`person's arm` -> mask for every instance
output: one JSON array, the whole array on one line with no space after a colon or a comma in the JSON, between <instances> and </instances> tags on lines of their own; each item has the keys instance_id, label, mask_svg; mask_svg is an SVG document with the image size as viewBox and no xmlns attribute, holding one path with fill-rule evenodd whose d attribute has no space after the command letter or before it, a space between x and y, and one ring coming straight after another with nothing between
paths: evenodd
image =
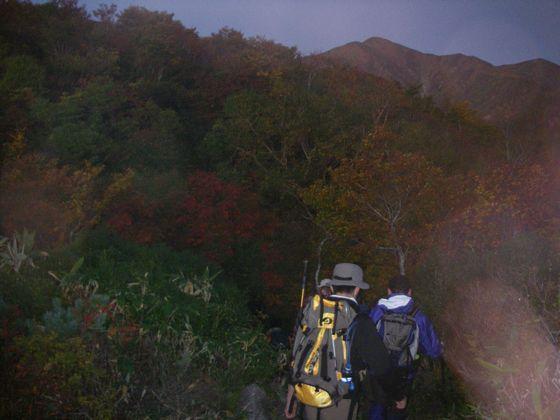
<instances>
[{"instance_id":1,"label":"person's arm","mask_svg":"<svg viewBox=\"0 0 560 420\"><path fill-rule=\"evenodd\" d=\"M378 306L380 305L375 305L371 310L369 314L370 319L372 320L375 325L377 325L378 322L382 317L384 313L382 309Z\"/></svg>"},{"instance_id":2,"label":"person's arm","mask_svg":"<svg viewBox=\"0 0 560 420\"><path fill-rule=\"evenodd\" d=\"M433 359L435 359L441 356L443 352L443 348L441 343L430 320L421 311L415 316L419 331L419 352Z\"/></svg>"}]
</instances>

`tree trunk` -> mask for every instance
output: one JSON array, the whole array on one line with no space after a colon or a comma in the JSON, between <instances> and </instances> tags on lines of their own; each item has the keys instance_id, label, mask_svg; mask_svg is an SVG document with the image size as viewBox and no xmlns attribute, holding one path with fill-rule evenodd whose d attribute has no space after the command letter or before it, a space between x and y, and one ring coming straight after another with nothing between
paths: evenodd
<instances>
[{"instance_id":1,"label":"tree trunk","mask_svg":"<svg viewBox=\"0 0 560 420\"><path fill-rule=\"evenodd\" d=\"M324 245L328 240L329 236L325 236L322 240L318 246L317 251L317 265L315 273L315 284L317 288L319 284L319 276L321 268L321 263L322 249Z\"/></svg>"},{"instance_id":2,"label":"tree trunk","mask_svg":"<svg viewBox=\"0 0 560 420\"><path fill-rule=\"evenodd\" d=\"M399 266L399 273L400 275L404 275L406 274L405 270L406 262L406 253L402 251L404 250L399 246L396 250Z\"/></svg>"}]
</instances>

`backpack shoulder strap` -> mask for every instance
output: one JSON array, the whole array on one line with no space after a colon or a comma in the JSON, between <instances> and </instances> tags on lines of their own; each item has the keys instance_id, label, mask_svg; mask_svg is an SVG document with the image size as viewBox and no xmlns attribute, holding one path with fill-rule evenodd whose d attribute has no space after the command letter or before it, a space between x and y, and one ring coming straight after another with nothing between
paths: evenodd
<instances>
[{"instance_id":1,"label":"backpack shoulder strap","mask_svg":"<svg viewBox=\"0 0 560 420\"><path fill-rule=\"evenodd\" d=\"M345 303L353 309L356 313L360 312L360 305L353 300L351 299L342 298L338 297L331 297L333 296L329 297L329 300L336 302L343 302Z\"/></svg>"}]
</instances>

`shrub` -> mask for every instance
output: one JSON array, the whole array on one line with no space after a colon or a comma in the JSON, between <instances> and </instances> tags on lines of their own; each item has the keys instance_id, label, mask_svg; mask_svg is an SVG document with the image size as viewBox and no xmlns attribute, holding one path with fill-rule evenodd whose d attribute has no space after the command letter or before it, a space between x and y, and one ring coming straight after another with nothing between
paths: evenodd
<instances>
[{"instance_id":1,"label":"shrub","mask_svg":"<svg viewBox=\"0 0 560 420\"><path fill-rule=\"evenodd\" d=\"M187 252L176 252L163 245L148 246L131 243L99 230L83 238L72 246L45 259L34 269L27 267L18 273L12 271L0 281L0 315L14 333L2 342L4 349L9 348L9 356L2 359L7 415L44 412L54 416L170 416L207 416L230 417L236 406L240 390L249 383L270 384L281 369L279 354L267 342L261 322L249 311L247 293L202 259ZM26 328L13 328L13 308L18 310ZM36 290L45 293L36 297ZM76 261L76 255L84 255Z\"/></svg>"},{"instance_id":2,"label":"shrub","mask_svg":"<svg viewBox=\"0 0 560 420\"><path fill-rule=\"evenodd\" d=\"M112 416L116 399L116 391L108 384L105 372L95 366L93 353L89 351L83 340L78 337L62 340L56 334L39 332L26 337L20 337L15 340L16 365L14 371L14 390L18 398L12 401L4 414L18 417L25 411L29 417L57 416L61 417L74 416L87 416L99 418L108 418Z\"/></svg>"},{"instance_id":3,"label":"shrub","mask_svg":"<svg viewBox=\"0 0 560 420\"><path fill-rule=\"evenodd\" d=\"M14 233L11 239L4 237L0 237L0 269L6 266L16 272L19 272L23 265L27 265L34 267L32 256L33 254L34 234L24 229L23 233Z\"/></svg>"}]
</instances>

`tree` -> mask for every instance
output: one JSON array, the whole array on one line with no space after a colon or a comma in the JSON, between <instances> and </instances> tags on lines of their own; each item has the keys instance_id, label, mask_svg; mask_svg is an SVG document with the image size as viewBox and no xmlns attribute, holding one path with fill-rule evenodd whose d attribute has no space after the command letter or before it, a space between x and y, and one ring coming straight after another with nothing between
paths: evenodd
<instances>
[{"instance_id":1,"label":"tree","mask_svg":"<svg viewBox=\"0 0 560 420\"><path fill-rule=\"evenodd\" d=\"M37 154L27 154L6 163L0 183L1 190L0 205L1 228L4 235L9 236L16 232L21 232L25 229L35 232L38 245L49 248L66 244L80 231L96 225L103 209L119 191L127 187L132 175L130 172L117 175L102 183L99 178L102 168L85 162L79 170L66 166L60 166L54 161Z\"/></svg>"},{"instance_id":2,"label":"tree","mask_svg":"<svg viewBox=\"0 0 560 420\"><path fill-rule=\"evenodd\" d=\"M558 227L557 178L557 169L548 168L542 164L529 163L524 165L505 164L495 169L484 176L472 176L473 193L469 202L446 223L444 227L446 241L443 246L450 252L456 252L466 248L475 250L486 251L494 249L503 243L527 232L535 232L549 238L554 236Z\"/></svg>"},{"instance_id":3,"label":"tree","mask_svg":"<svg viewBox=\"0 0 560 420\"><path fill-rule=\"evenodd\" d=\"M104 164L117 171L130 167L139 168L170 168L179 158L180 149L178 139L182 130L182 125L176 113L170 109L162 109L152 101L140 99L122 84L113 80L101 78L93 80L70 95L64 95L56 102L39 101L35 104L34 111L36 128L32 137L33 142L43 150L55 156L63 162L73 164L86 160L96 164Z\"/></svg>"},{"instance_id":4,"label":"tree","mask_svg":"<svg viewBox=\"0 0 560 420\"><path fill-rule=\"evenodd\" d=\"M318 182L303 191L303 200L315 209L317 223L323 226L336 238L346 240L351 238L354 243L354 250L362 255L371 256L380 251L388 251L396 256L400 273L405 274L409 254L413 251L417 252L425 246L433 227L452 209L454 197L450 183L441 170L433 165L422 155L403 153L387 149L383 143L392 141L391 133L379 133L365 139L360 150L355 157L343 160L339 167L331 171L329 180Z\"/></svg>"},{"instance_id":5,"label":"tree","mask_svg":"<svg viewBox=\"0 0 560 420\"><path fill-rule=\"evenodd\" d=\"M188 177L184 183L168 183L169 174L154 177L142 186L138 185L133 189L123 194L107 212L108 224L126 238L142 243L166 242L180 249L196 249L212 260L222 262L234 254L236 245L248 241L264 241L273 232L274 224L261 210L257 195L233 183L221 181L214 173L198 171Z\"/></svg>"},{"instance_id":6,"label":"tree","mask_svg":"<svg viewBox=\"0 0 560 420\"><path fill-rule=\"evenodd\" d=\"M185 86L187 81L192 83L193 72L196 68L200 51L198 37L194 29L185 28L178 20L173 19L173 14L162 12L153 12L141 7L131 6L120 14L117 21L117 28L116 41L122 66L129 78L135 78L158 82L168 80L181 81Z\"/></svg>"}]
</instances>

